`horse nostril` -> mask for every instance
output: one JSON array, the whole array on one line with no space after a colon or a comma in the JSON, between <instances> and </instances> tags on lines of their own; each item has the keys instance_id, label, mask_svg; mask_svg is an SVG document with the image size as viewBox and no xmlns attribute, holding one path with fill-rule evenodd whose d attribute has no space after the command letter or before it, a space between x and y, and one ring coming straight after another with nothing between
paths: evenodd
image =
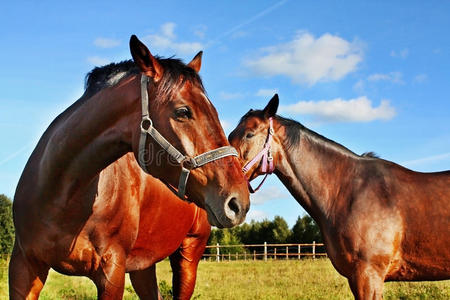
<instances>
[{"instance_id":1,"label":"horse nostril","mask_svg":"<svg viewBox=\"0 0 450 300\"><path fill-rule=\"evenodd\" d=\"M238 215L240 211L240 207L236 198L234 196L233 199L232 197L228 203L228 205L229 209L230 209L237 215Z\"/></svg>"}]
</instances>

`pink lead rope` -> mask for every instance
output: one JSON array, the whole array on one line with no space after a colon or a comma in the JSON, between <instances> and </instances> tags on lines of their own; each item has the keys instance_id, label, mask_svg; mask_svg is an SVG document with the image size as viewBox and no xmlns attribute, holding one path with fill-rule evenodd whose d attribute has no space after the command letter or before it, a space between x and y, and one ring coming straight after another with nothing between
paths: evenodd
<instances>
[{"instance_id":1,"label":"pink lead rope","mask_svg":"<svg viewBox=\"0 0 450 300\"><path fill-rule=\"evenodd\" d=\"M269 119L269 130L267 138L264 146L262 150L250 161L243 167L244 176L247 180L249 189L252 194L259 190L262 185L266 179L268 175L270 175L274 170L273 158L270 149L272 138L274 134L273 125L273 120L271 116ZM261 166L261 170L265 175L265 176L259 185L254 189L252 187L249 180L245 174L257 163L261 160L262 158Z\"/></svg>"}]
</instances>

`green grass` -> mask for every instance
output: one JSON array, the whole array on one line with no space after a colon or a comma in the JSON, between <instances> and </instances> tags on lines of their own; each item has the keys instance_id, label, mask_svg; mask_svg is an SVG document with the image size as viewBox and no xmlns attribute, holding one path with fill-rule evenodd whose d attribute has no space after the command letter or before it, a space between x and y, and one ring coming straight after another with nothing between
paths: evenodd
<instances>
[{"instance_id":1,"label":"green grass","mask_svg":"<svg viewBox=\"0 0 450 300\"><path fill-rule=\"evenodd\" d=\"M218 263L214 262L201 262L199 266L197 284L193 299L340 299L353 299L346 280L335 271L328 259L320 259L316 260L286 261L235 261ZM86 278L64 276L52 271L41 294L41 299L96 299L96 290L94 284ZM450 281L441 281L439 282L406 282L386 283L384 293L384 299L450 299ZM171 274L169 261L164 261L158 264L157 269L160 289L165 297L170 299ZM0 299L7 299L7 273L5 268L7 264L4 259L0 264ZM133 290L127 276L124 299L138 299Z\"/></svg>"}]
</instances>

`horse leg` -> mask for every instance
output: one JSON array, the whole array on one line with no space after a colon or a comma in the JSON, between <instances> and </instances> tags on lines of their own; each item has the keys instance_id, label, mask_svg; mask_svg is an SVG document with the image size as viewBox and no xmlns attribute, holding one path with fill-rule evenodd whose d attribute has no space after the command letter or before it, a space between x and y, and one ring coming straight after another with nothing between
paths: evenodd
<instances>
[{"instance_id":1,"label":"horse leg","mask_svg":"<svg viewBox=\"0 0 450 300\"><path fill-rule=\"evenodd\" d=\"M102 256L100 266L96 271L91 278L97 287L98 299L103 300L118 299L122 299L124 290L125 280L125 255L123 249L120 247L110 247Z\"/></svg>"},{"instance_id":2,"label":"horse leg","mask_svg":"<svg viewBox=\"0 0 450 300\"><path fill-rule=\"evenodd\" d=\"M10 299L14 300L23 299L38 299L40 293L45 283L48 274L49 268L48 266L32 259L27 259L15 241L14 246L9 265L9 291Z\"/></svg>"},{"instance_id":3,"label":"horse leg","mask_svg":"<svg viewBox=\"0 0 450 300\"><path fill-rule=\"evenodd\" d=\"M195 286L198 264L204 251L204 247L195 244L197 239L191 237L184 240L181 247L169 257L173 274L173 278L172 282L173 286L173 293L174 299L190 299L193 293Z\"/></svg>"},{"instance_id":4,"label":"horse leg","mask_svg":"<svg viewBox=\"0 0 450 300\"><path fill-rule=\"evenodd\" d=\"M157 266L153 265L148 268L143 270L130 272L130 277L132 285L136 293L141 300L151 300L162 299L161 295L160 295L157 283L156 272L156 267Z\"/></svg>"},{"instance_id":5,"label":"horse leg","mask_svg":"<svg viewBox=\"0 0 450 300\"><path fill-rule=\"evenodd\" d=\"M356 300L379 300L383 298L383 294L384 278L379 271L369 264L366 263L357 267L355 272L351 278L348 278L349 284L353 294Z\"/></svg>"}]
</instances>

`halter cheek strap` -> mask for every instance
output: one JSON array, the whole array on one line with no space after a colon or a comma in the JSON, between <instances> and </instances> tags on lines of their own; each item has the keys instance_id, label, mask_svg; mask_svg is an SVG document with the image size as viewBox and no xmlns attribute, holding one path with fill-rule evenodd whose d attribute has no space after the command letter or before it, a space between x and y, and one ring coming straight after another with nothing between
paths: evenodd
<instances>
[{"instance_id":1,"label":"halter cheek strap","mask_svg":"<svg viewBox=\"0 0 450 300\"><path fill-rule=\"evenodd\" d=\"M153 127L153 123L149 115L148 107L148 93L147 88L149 79L146 75L142 74L141 81L141 94L142 110L141 131L139 143L139 147L138 162L140 166L146 173L150 173L146 163L150 160L145 156L151 153L150 148L147 154L146 148L147 138L148 134L156 141L181 168L181 172L178 187L178 196L184 200L184 198L188 178L191 170L198 168L210 162L229 156L238 156L236 149L230 146L224 146L204 153L194 157L184 155L172 145Z\"/></svg>"},{"instance_id":2,"label":"halter cheek strap","mask_svg":"<svg viewBox=\"0 0 450 300\"><path fill-rule=\"evenodd\" d=\"M250 161L246 164L245 164L243 168L244 176L247 180L249 189L251 193L255 193L262 185L266 179L268 175L272 174L275 168L274 166L272 154L270 150L271 144L273 137L274 133L273 126L273 119L271 116L269 119L269 128L268 135L265 142L263 149ZM259 185L254 189L252 187L248 178L245 174L256 164L260 162L261 160L261 170L265 175L265 176Z\"/></svg>"}]
</instances>

